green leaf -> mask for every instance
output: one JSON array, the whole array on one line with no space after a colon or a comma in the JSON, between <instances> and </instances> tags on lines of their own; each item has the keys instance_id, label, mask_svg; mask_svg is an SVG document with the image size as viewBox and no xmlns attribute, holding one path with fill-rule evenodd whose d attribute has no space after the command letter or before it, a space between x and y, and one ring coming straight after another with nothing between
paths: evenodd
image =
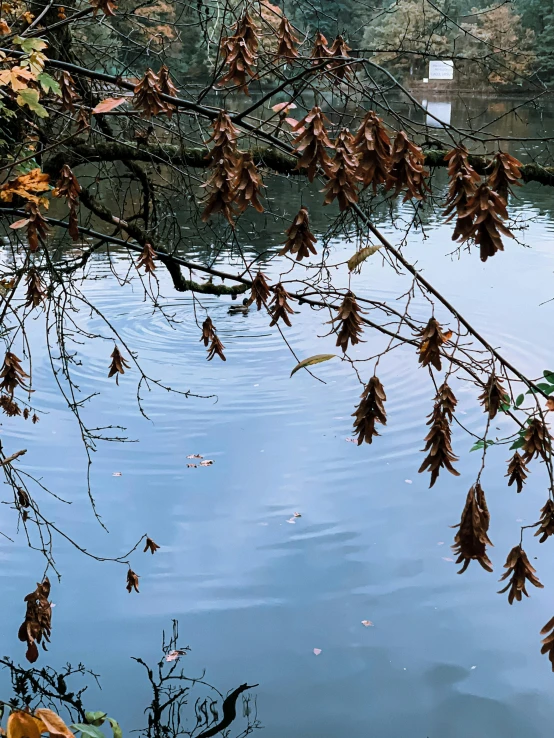
<instances>
[{"instance_id":1,"label":"green leaf","mask_svg":"<svg viewBox=\"0 0 554 738\"><path fill-rule=\"evenodd\" d=\"M516 407L519 407L523 402L525 398L524 394L520 394L517 398L515 403Z\"/></svg>"},{"instance_id":2,"label":"green leaf","mask_svg":"<svg viewBox=\"0 0 554 738\"><path fill-rule=\"evenodd\" d=\"M554 386L543 382L535 384L535 387L527 391L526 394L536 394L540 390L547 394L551 394L554 390ZM534 388L539 388L538 390Z\"/></svg>"},{"instance_id":3,"label":"green leaf","mask_svg":"<svg viewBox=\"0 0 554 738\"><path fill-rule=\"evenodd\" d=\"M525 440L524 438L520 438L514 442L510 447L510 450L515 450L521 448L524 444Z\"/></svg>"},{"instance_id":4,"label":"green leaf","mask_svg":"<svg viewBox=\"0 0 554 738\"><path fill-rule=\"evenodd\" d=\"M501 403L500 409L505 412L506 412L511 409L509 408L511 407L509 403L503 403L502 405Z\"/></svg>"},{"instance_id":5,"label":"green leaf","mask_svg":"<svg viewBox=\"0 0 554 738\"><path fill-rule=\"evenodd\" d=\"M78 723L70 726L73 729L81 732L83 736L87 736L89 738L105 738L104 734L98 727L91 725Z\"/></svg>"},{"instance_id":6,"label":"green leaf","mask_svg":"<svg viewBox=\"0 0 554 738\"><path fill-rule=\"evenodd\" d=\"M554 384L554 372L553 372L549 370L544 370L543 373L544 378L551 384Z\"/></svg>"},{"instance_id":7,"label":"green leaf","mask_svg":"<svg viewBox=\"0 0 554 738\"><path fill-rule=\"evenodd\" d=\"M13 43L19 45L26 54L30 54L34 51L42 51L47 47L47 43L43 39L37 38L23 38L19 36L13 39Z\"/></svg>"},{"instance_id":8,"label":"green leaf","mask_svg":"<svg viewBox=\"0 0 554 738\"><path fill-rule=\"evenodd\" d=\"M357 252L348 260L347 264L350 271L352 271L370 256L372 255L381 248L381 244L377 245L372 245L364 248Z\"/></svg>"},{"instance_id":9,"label":"green leaf","mask_svg":"<svg viewBox=\"0 0 554 738\"><path fill-rule=\"evenodd\" d=\"M121 728L116 720L110 717L107 718L111 725L113 733L113 738L123 738L123 734Z\"/></svg>"},{"instance_id":10,"label":"green leaf","mask_svg":"<svg viewBox=\"0 0 554 738\"><path fill-rule=\"evenodd\" d=\"M94 712L90 711L85 713L85 719L87 723L98 727L103 724L103 723L107 717L107 713L100 711Z\"/></svg>"},{"instance_id":11,"label":"green leaf","mask_svg":"<svg viewBox=\"0 0 554 738\"><path fill-rule=\"evenodd\" d=\"M27 105L31 111L35 113L41 118L48 117L48 113L44 107L39 102L39 93L37 90L28 88L20 91L17 98L18 105L22 106Z\"/></svg>"},{"instance_id":12,"label":"green leaf","mask_svg":"<svg viewBox=\"0 0 554 738\"><path fill-rule=\"evenodd\" d=\"M334 354L318 354L303 360L296 365L292 371L290 376L292 377L296 372L303 368L327 361L337 356Z\"/></svg>"},{"instance_id":13,"label":"green leaf","mask_svg":"<svg viewBox=\"0 0 554 738\"><path fill-rule=\"evenodd\" d=\"M44 92L47 93L51 91L56 95L59 96L61 95L61 89L59 83L52 77L48 73L42 72L37 76L37 80L39 81Z\"/></svg>"},{"instance_id":14,"label":"green leaf","mask_svg":"<svg viewBox=\"0 0 554 738\"><path fill-rule=\"evenodd\" d=\"M470 452L471 452L482 449L484 447L484 443L481 439L480 441L477 441L470 450Z\"/></svg>"}]
</instances>

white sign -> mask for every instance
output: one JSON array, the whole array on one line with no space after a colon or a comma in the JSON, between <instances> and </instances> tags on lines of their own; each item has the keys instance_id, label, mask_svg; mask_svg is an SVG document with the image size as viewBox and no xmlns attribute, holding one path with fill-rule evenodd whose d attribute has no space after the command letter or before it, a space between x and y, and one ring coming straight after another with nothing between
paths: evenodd
<instances>
[{"instance_id":1,"label":"white sign","mask_svg":"<svg viewBox=\"0 0 554 738\"><path fill-rule=\"evenodd\" d=\"M424 101L424 106L429 114L426 117L426 125L433 127L442 127L450 124L451 120L451 102L434 102L430 101L428 102Z\"/></svg>"},{"instance_id":2,"label":"white sign","mask_svg":"<svg viewBox=\"0 0 554 738\"><path fill-rule=\"evenodd\" d=\"M430 80L452 80L454 71L453 61L438 61L434 60L429 62L429 74L428 76Z\"/></svg>"}]
</instances>

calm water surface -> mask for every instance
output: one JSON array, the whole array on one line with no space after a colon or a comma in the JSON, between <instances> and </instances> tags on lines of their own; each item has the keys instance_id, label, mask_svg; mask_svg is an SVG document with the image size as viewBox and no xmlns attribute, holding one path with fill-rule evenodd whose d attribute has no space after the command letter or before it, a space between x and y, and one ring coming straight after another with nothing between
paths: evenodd
<instances>
[{"instance_id":1,"label":"calm water surface","mask_svg":"<svg viewBox=\"0 0 554 738\"><path fill-rule=\"evenodd\" d=\"M473 563L462 577L451 560L452 532L481 461L467 436L454 430L454 449L461 457L459 479L445 474L430 491L427 476L417 475L433 391L427 371L419 369L412 348L398 349L381 361L379 374L387 392L389 423L371 447L350 444L352 412L361 388L345 364L333 360L317 369L324 385L303 372L288 378L295 361L262 312L230 317L228 298L201 298L200 315L207 308L226 347L227 362L206 362L190 295L177 295L159 269L166 309L179 323L172 326L144 302L139 286L118 288L103 255L97 257L93 273L106 277L90 283L85 290L137 352L146 371L177 389L217 395L217 400L187 399L158 390L144 394L149 421L139 415L136 404L136 372L129 371L117 387L106 375L111 342L86 344L77 377L84 394L102 389L86 411L89 425L121 424L136 443L103 445L95 456L92 475L96 503L109 535L96 524L86 497L85 458L75 424L54 388L39 321L33 326L35 386L43 414L40 425L4 422L5 449L29 448L21 467L40 476L56 493L74 502L69 507L42 497L42 504L58 525L93 552L120 556L145 532L162 546L155 556L134 554L131 567L140 575L140 595L126 593L124 567L92 562L59 541L56 557L64 579L53 586L54 620L49 664L81 661L102 676L103 692L91 694L89 709L105 709L120 719L126 732L141 726L149 694L139 666L130 657L157 658L162 630L179 619L182 644L193 647L186 659L188 674L207 673L224 693L243 682L257 683L258 712L267 738L410 737L441 738L548 736L554 717L554 676L540 650L539 628L554 614L552 544L539 545L530 535L525 546L546 588L512 607L495 590L507 552L519 539L519 525L535 521L546 496L545 477L536 464L521 496L505 485L506 448L492 450L483 483L491 511L492 576ZM519 367L535 376L554 366L551 337L554 302L540 305L554 296L552 189L527 186L511 207L522 227L519 243L507 242L506 251L482 265L476 252L451 258L450 227L431 214L424 230L411 233L405 254ZM23 597L42 574L43 561L17 538L15 545L0 538L2 602L0 613L1 653L21 659L24 652L15 635L23 614ZM301 357L335 350L323 324L326 317L304 309L285 334ZM410 283L373 258L352 281L356 293L391 300ZM472 385L455 380L461 420L475 433L482 434L485 424ZM299 197L292 185L282 181L273 207L289 216L296 212ZM356 243L337 240L331 243L333 262L354 252ZM209 468L188 469L186 456L196 452L216 462ZM275 231L253 235L252 249L262 250L278 238ZM360 357L384 345L380 337L366 333ZM82 312L81 325L105 334L100 320ZM505 135L521 135L519 117L503 121ZM11 511L0 509L1 527L10 532ZM414 313L426 318L429 305L416 299ZM549 110L525 113L542 126ZM322 233L327 216L319 210L314 224ZM491 118L499 114L480 103ZM287 523L296 510L303 516Z\"/></svg>"}]
</instances>

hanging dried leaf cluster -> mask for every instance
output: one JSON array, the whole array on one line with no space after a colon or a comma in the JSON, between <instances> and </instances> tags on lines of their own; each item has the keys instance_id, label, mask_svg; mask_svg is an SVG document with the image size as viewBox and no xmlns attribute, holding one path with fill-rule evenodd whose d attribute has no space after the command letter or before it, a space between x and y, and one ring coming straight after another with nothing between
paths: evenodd
<instances>
[{"instance_id":1,"label":"hanging dried leaf cluster","mask_svg":"<svg viewBox=\"0 0 554 738\"><path fill-rule=\"evenodd\" d=\"M502 405L504 405L509 402L509 398L500 378L494 373L489 376L485 385L483 393L479 396L480 403L483 405L491 420L495 418Z\"/></svg>"},{"instance_id":2,"label":"hanging dried leaf cluster","mask_svg":"<svg viewBox=\"0 0 554 738\"><path fill-rule=\"evenodd\" d=\"M141 268L144 267L146 274L152 274L156 269L155 261L156 255L150 243L146 242L141 253L137 262L137 268Z\"/></svg>"},{"instance_id":3,"label":"hanging dried leaf cluster","mask_svg":"<svg viewBox=\"0 0 554 738\"><path fill-rule=\"evenodd\" d=\"M472 560L476 560L487 572L492 572L492 565L488 557L486 550L487 545L492 546L488 533L490 518L484 492L478 481L469 491L459 524L452 548L457 558L456 563L463 565L459 573L465 572Z\"/></svg>"},{"instance_id":4,"label":"hanging dried leaf cluster","mask_svg":"<svg viewBox=\"0 0 554 738\"><path fill-rule=\"evenodd\" d=\"M533 418L529 423L523 434L523 443L522 448L524 461L526 463L539 456L545 460L549 459L551 454L551 437L545 423L539 418Z\"/></svg>"},{"instance_id":5,"label":"hanging dried leaf cluster","mask_svg":"<svg viewBox=\"0 0 554 738\"><path fill-rule=\"evenodd\" d=\"M240 156L237 150L237 142L238 132L230 118L223 110L213 122L213 133L209 141L213 141L213 146L207 156L212 173L208 180L203 186L209 192L202 218L205 223L213 213L221 213L232 226L234 222L233 204L235 197L235 185L237 168L240 162Z\"/></svg>"},{"instance_id":6,"label":"hanging dried leaf cluster","mask_svg":"<svg viewBox=\"0 0 554 738\"><path fill-rule=\"evenodd\" d=\"M28 272L25 279L27 288L25 303L26 307L36 307L42 303L46 296L43 283L39 273L35 268L31 268Z\"/></svg>"},{"instance_id":7,"label":"hanging dried leaf cluster","mask_svg":"<svg viewBox=\"0 0 554 738\"><path fill-rule=\"evenodd\" d=\"M59 78L59 82L61 93L61 110L69 112L74 112L76 103L78 99L78 95L75 86L75 82L70 73L66 71L61 71Z\"/></svg>"},{"instance_id":8,"label":"hanging dried leaf cluster","mask_svg":"<svg viewBox=\"0 0 554 738\"><path fill-rule=\"evenodd\" d=\"M167 114L171 112L170 108L166 102L160 97L162 90L160 86L160 78L152 69L148 68L142 78L135 87L133 101L134 106L142 117L148 118L162 114Z\"/></svg>"},{"instance_id":9,"label":"hanging dried leaf cluster","mask_svg":"<svg viewBox=\"0 0 554 738\"><path fill-rule=\"evenodd\" d=\"M336 346L341 348L343 352L347 351L349 342L353 346L360 342L362 333L363 312L360 308L353 293L349 291L344 297L342 302L338 309L337 315L332 320L333 330L337 335Z\"/></svg>"},{"instance_id":10,"label":"hanging dried leaf cluster","mask_svg":"<svg viewBox=\"0 0 554 738\"><path fill-rule=\"evenodd\" d=\"M51 586L48 577L45 577L42 583L37 583L36 589L25 597L26 609L25 618L18 631L19 640L27 643L26 659L33 664L39 657L38 645L42 645L43 649L47 651L46 644L50 642L52 609L51 604L48 600Z\"/></svg>"},{"instance_id":11,"label":"hanging dried leaf cluster","mask_svg":"<svg viewBox=\"0 0 554 738\"><path fill-rule=\"evenodd\" d=\"M524 460L516 450L512 458L509 460L507 473L505 476L509 477L508 486L512 486L515 482L517 488L517 492L521 493L527 477L528 471Z\"/></svg>"},{"instance_id":12,"label":"hanging dried leaf cluster","mask_svg":"<svg viewBox=\"0 0 554 738\"><path fill-rule=\"evenodd\" d=\"M499 151L494 156L489 166L492 170L488 178L488 183L489 187L501 196L507 205L509 193L513 195L512 186L521 186L521 162L506 152Z\"/></svg>"},{"instance_id":13,"label":"hanging dried leaf cluster","mask_svg":"<svg viewBox=\"0 0 554 738\"><path fill-rule=\"evenodd\" d=\"M425 438L425 446L423 450L428 454L418 471L421 473L428 470L431 474L430 489L434 485L439 475L441 468L446 468L452 475L459 476L459 472L452 465L458 458L453 452L451 444L451 429L450 424L452 420L457 401L449 385L445 382L439 389L436 396L433 410L426 424L430 426L429 432Z\"/></svg>"},{"instance_id":14,"label":"hanging dried leaf cluster","mask_svg":"<svg viewBox=\"0 0 554 738\"><path fill-rule=\"evenodd\" d=\"M139 594L139 577L130 567L127 572L127 578L126 589L130 594L133 590Z\"/></svg>"},{"instance_id":15,"label":"hanging dried leaf cluster","mask_svg":"<svg viewBox=\"0 0 554 738\"><path fill-rule=\"evenodd\" d=\"M298 158L297 169L307 169L308 181L313 182L319 168L326 174L331 171L331 160L326 150L328 148L333 148L328 136L325 124L328 120L319 107L315 105L311 110L297 125L294 130L298 132L293 142Z\"/></svg>"},{"instance_id":16,"label":"hanging dried leaf cluster","mask_svg":"<svg viewBox=\"0 0 554 738\"><path fill-rule=\"evenodd\" d=\"M541 630L541 635L547 636L542 641L541 654L548 654L548 656L552 666L552 670L554 673L554 616L548 622Z\"/></svg>"},{"instance_id":17,"label":"hanging dried leaf cluster","mask_svg":"<svg viewBox=\"0 0 554 738\"><path fill-rule=\"evenodd\" d=\"M473 218L467 211L469 200L475 195L480 179L478 174L469 162L469 153L465 147L460 145L446 154L445 159L448 163L449 188L444 215L448 216L446 222L450 222L455 216L457 219L452 238L455 241L472 232Z\"/></svg>"},{"instance_id":18,"label":"hanging dried leaf cluster","mask_svg":"<svg viewBox=\"0 0 554 738\"><path fill-rule=\"evenodd\" d=\"M228 69L226 73L219 81L222 86L230 82L249 96L248 84L251 79L257 79L258 76L254 68L257 60L257 53L259 44L257 27L247 10L234 27L234 35L223 38L221 42L221 51Z\"/></svg>"},{"instance_id":19,"label":"hanging dried leaf cluster","mask_svg":"<svg viewBox=\"0 0 554 738\"><path fill-rule=\"evenodd\" d=\"M342 35L338 35L335 39L329 51L331 58L341 58L341 60L338 59L330 63L327 68L339 82L351 78L353 73L351 65L343 60L349 57L349 53L351 49L346 42Z\"/></svg>"},{"instance_id":20,"label":"hanging dried leaf cluster","mask_svg":"<svg viewBox=\"0 0 554 738\"><path fill-rule=\"evenodd\" d=\"M290 296L281 283L278 283L273 289L273 297L269 308L272 319L270 323L270 327L274 326L281 319L287 326L291 327L291 323L289 315L294 313L292 308L289 304Z\"/></svg>"},{"instance_id":21,"label":"hanging dried leaf cluster","mask_svg":"<svg viewBox=\"0 0 554 738\"><path fill-rule=\"evenodd\" d=\"M404 131L399 131L392 145L390 157L390 163L386 187L386 191L394 189L395 197L405 190L404 202L411 199L424 200L429 189L426 180L430 173L424 168L425 157L421 148L409 140Z\"/></svg>"},{"instance_id":22,"label":"hanging dried leaf cluster","mask_svg":"<svg viewBox=\"0 0 554 738\"><path fill-rule=\"evenodd\" d=\"M95 16L100 10L105 16L114 16L117 6L112 0L89 0L90 5L93 7Z\"/></svg>"},{"instance_id":23,"label":"hanging dried leaf cluster","mask_svg":"<svg viewBox=\"0 0 554 738\"><path fill-rule=\"evenodd\" d=\"M68 231L71 237L74 242L79 241L80 237L78 223L78 209L79 197L81 193L81 187L76 177L68 165L65 163L61 170L59 179L53 192L53 196L61 198L65 198L69 211L69 226Z\"/></svg>"},{"instance_id":24,"label":"hanging dried leaf cluster","mask_svg":"<svg viewBox=\"0 0 554 738\"><path fill-rule=\"evenodd\" d=\"M364 442L371 444L374 436L380 436L375 427L376 423L386 425L387 420L384 404L386 400L386 395L383 387L378 377L374 375L367 384L361 396L361 401L353 414L354 419L354 433L358 436L357 441L358 446Z\"/></svg>"},{"instance_id":25,"label":"hanging dried leaf cluster","mask_svg":"<svg viewBox=\"0 0 554 738\"><path fill-rule=\"evenodd\" d=\"M247 152L240 155L235 171L235 177L232 185L234 193L234 203L239 213L243 213L250 205L256 210L261 213L264 209L259 200L262 190L265 186L250 152Z\"/></svg>"},{"instance_id":26,"label":"hanging dried leaf cluster","mask_svg":"<svg viewBox=\"0 0 554 738\"><path fill-rule=\"evenodd\" d=\"M161 547L150 538L147 535L145 544L144 553L148 551L150 551L152 555Z\"/></svg>"},{"instance_id":27,"label":"hanging dried leaf cluster","mask_svg":"<svg viewBox=\"0 0 554 738\"><path fill-rule=\"evenodd\" d=\"M538 588L543 588L542 584L535 575L536 571L531 565L524 550L518 545L511 550L504 566L507 570L502 576L499 581L504 581L509 577L511 577L508 583L499 593L504 593L509 590L508 599L510 606L514 600L522 601L522 595L529 597L526 587L526 581Z\"/></svg>"},{"instance_id":28,"label":"hanging dried leaf cluster","mask_svg":"<svg viewBox=\"0 0 554 738\"><path fill-rule=\"evenodd\" d=\"M355 151L358 159L358 176L364 187L373 186L373 192L377 193L377 186L386 183L390 167L391 143L388 133L382 121L374 111L368 111L354 138Z\"/></svg>"},{"instance_id":29,"label":"hanging dried leaf cluster","mask_svg":"<svg viewBox=\"0 0 554 738\"><path fill-rule=\"evenodd\" d=\"M341 212L345 210L358 201L357 186L360 180L358 173L358 160L356 155L354 138L348 129L343 128L334 142L335 155L328 172L329 179L324 190L326 194L323 205L329 205L337 198Z\"/></svg>"},{"instance_id":30,"label":"hanging dried leaf cluster","mask_svg":"<svg viewBox=\"0 0 554 738\"><path fill-rule=\"evenodd\" d=\"M314 64L317 64L331 55L330 50L328 46L328 41L322 32L318 31L315 36L314 43L311 53L311 58L314 59Z\"/></svg>"},{"instance_id":31,"label":"hanging dried leaf cluster","mask_svg":"<svg viewBox=\"0 0 554 738\"><path fill-rule=\"evenodd\" d=\"M504 250L501 234L513 239L512 233L502 222L508 219L505 200L491 188L486 182L479 186L474 195L469 198L466 208L459 215L457 226L459 230L459 239L463 242L473 239L480 249L480 258L484 262L490 257L494 256L496 252Z\"/></svg>"},{"instance_id":32,"label":"hanging dried leaf cluster","mask_svg":"<svg viewBox=\"0 0 554 738\"><path fill-rule=\"evenodd\" d=\"M203 341L205 346L208 347L208 351L207 360L211 361L215 355L219 356L221 360L226 361L223 351L224 351L224 347L217 335L215 327L209 315L204 321L202 327L202 335L200 340Z\"/></svg>"},{"instance_id":33,"label":"hanging dried leaf cluster","mask_svg":"<svg viewBox=\"0 0 554 738\"><path fill-rule=\"evenodd\" d=\"M541 516L538 529L535 533L535 536L540 536L539 541L540 543L544 543L548 538L554 534L554 502L549 498L541 510Z\"/></svg>"},{"instance_id":34,"label":"hanging dried leaf cluster","mask_svg":"<svg viewBox=\"0 0 554 738\"><path fill-rule=\"evenodd\" d=\"M298 39L288 19L283 15L277 32L278 42L277 57L287 60L293 59L299 56L297 49Z\"/></svg>"},{"instance_id":35,"label":"hanging dried leaf cluster","mask_svg":"<svg viewBox=\"0 0 554 738\"><path fill-rule=\"evenodd\" d=\"M164 95L171 97L177 97L177 89L172 81L169 69L166 65L162 65L158 73L159 83L159 92ZM165 100L164 102L168 116L170 119L176 107L173 104Z\"/></svg>"},{"instance_id":36,"label":"hanging dried leaf cluster","mask_svg":"<svg viewBox=\"0 0 554 738\"><path fill-rule=\"evenodd\" d=\"M110 364L108 376L110 378L115 375L116 377L116 384L118 384L119 375L124 375L126 367L128 369L130 365L127 361L123 356L116 345L111 355L112 360Z\"/></svg>"},{"instance_id":37,"label":"hanging dried leaf cluster","mask_svg":"<svg viewBox=\"0 0 554 738\"><path fill-rule=\"evenodd\" d=\"M12 397L16 389L21 388L26 391L30 391L24 381L30 377L23 369L21 365L21 360L14 354L8 351L5 356L4 361L0 375L0 389Z\"/></svg>"},{"instance_id":38,"label":"hanging dried leaf cluster","mask_svg":"<svg viewBox=\"0 0 554 738\"><path fill-rule=\"evenodd\" d=\"M451 337L451 331L444 332L437 320L433 317L429 321L426 327L420 330L418 336L422 339L418 350L419 354L418 359L419 363L424 367L431 365L440 372L441 368L441 357L440 353L443 346Z\"/></svg>"},{"instance_id":39,"label":"hanging dried leaf cluster","mask_svg":"<svg viewBox=\"0 0 554 738\"><path fill-rule=\"evenodd\" d=\"M284 245L279 254L280 256L288 254L295 255L298 262L304 258L308 258L310 253L316 256L317 252L314 245L317 239L310 230L308 209L305 206L300 209L291 225L286 232L287 237Z\"/></svg>"},{"instance_id":40,"label":"hanging dried leaf cluster","mask_svg":"<svg viewBox=\"0 0 554 738\"><path fill-rule=\"evenodd\" d=\"M269 299L270 293L269 285L263 272L258 271L252 283L251 290L251 294L248 300L248 305L252 305L255 301L258 312L262 307L267 305Z\"/></svg>"}]
</instances>

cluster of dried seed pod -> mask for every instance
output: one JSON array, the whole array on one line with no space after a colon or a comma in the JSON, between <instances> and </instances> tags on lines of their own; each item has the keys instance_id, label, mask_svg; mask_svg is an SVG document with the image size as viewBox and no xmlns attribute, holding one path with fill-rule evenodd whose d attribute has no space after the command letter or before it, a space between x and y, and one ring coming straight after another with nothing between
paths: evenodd
<instances>
[{"instance_id":1,"label":"cluster of dried seed pod","mask_svg":"<svg viewBox=\"0 0 554 738\"><path fill-rule=\"evenodd\" d=\"M255 301L258 312L263 306L267 305L270 294L269 285L265 276L262 271L258 271L252 283L251 290L251 295L248 301L248 305L252 305Z\"/></svg>"},{"instance_id":2,"label":"cluster of dried seed pod","mask_svg":"<svg viewBox=\"0 0 554 738\"><path fill-rule=\"evenodd\" d=\"M450 426L457 401L449 385L445 381L439 389L435 397L435 401L432 413L428 417L427 425L431 427L425 439L425 446L423 450L427 455L418 471L421 473L428 470L431 474L430 489L434 485L439 475L441 468L445 468L452 474L459 477L459 473L452 464L459 459L453 452L451 444L451 430Z\"/></svg>"},{"instance_id":3,"label":"cluster of dried seed pod","mask_svg":"<svg viewBox=\"0 0 554 738\"><path fill-rule=\"evenodd\" d=\"M23 369L21 365L21 360L9 350L5 355L4 362L0 374L0 390L12 397L16 389L21 388L26 391L30 389L24 384L29 375Z\"/></svg>"},{"instance_id":4,"label":"cluster of dried seed pod","mask_svg":"<svg viewBox=\"0 0 554 738\"><path fill-rule=\"evenodd\" d=\"M123 356L120 351L117 345L116 345L111 355L112 360L110 364L108 376L110 378L115 375L116 379L116 384L118 384L119 375L123 375L125 372L125 368L129 369L129 364Z\"/></svg>"},{"instance_id":5,"label":"cluster of dried seed pod","mask_svg":"<svg viewBox=\"0 0 554 738\"><path fill-rule=\"evenodd\" d=\"M25 618L18 631L19 640L27 643L26 659L33 664L38 658L39 653L37 644L42 644L43 649L47 650L45 644L50 642L52 609L48 599L51 586L49 580L46 576L41 583L37 583L36 589L25 597L26 609Z\"/></svg>"},{"instance_id":6,"label":"cluster of dried seed pod","mask_svg":"<svg viewBox=\"0 0 554 738\"><path fill-rule=\"evenodd\" d=\"M404 202L410 199L424 200L429 189L426 180L430 173L424 168L425 157L421 148L409 140L404 131L399 131L396 136L391 148L388 176L386 183L386 191L393 189L395 196L404 191Z\"/></svg>"},{"instance_id":7,"label":"cluster of dried seed pod","mask_svg":"<svg viewBox=\"0 0 554 738\"><path fill-rule=\"evenodd\" d=\"M514 599L521 602L522 594L528 597L530 596L526 590L526 581L538 588L543 588L542 584L535 575L536 571L531 565L525 552L519 544L511 550L504 565L507 570L502 576L499 581L504 581L509 577L511 577L508 583L499 593L503 593L509 591L508 597L509 605L513 604Z\"/></svg>"},{"instance_id":8,"label":"cluster of dried seed pod","mask_svg":"<svg viewBox=\"0 0 554 738\"><path fill-rule=\"evenodd\" d=\"M61 170L59 178L56 187L52 193L54 197L65 198L67 204L69 209L69 224L68 231L71 237L74 242L79 241L80 237L78 225L78 217L77 213L79 198L81 191L81 187L76 177L68 165L65 163Z\"/></svg>"},{"instance_id":9,"label":"cluster of dried seed pod","mask_svg":"<svg viewBox=\"0 0 554 738\"><path fill-rule=\"evenodd\" d=\"M329 179L324 190L326 194L323 205L328 205L338 198L339 207L342 212L358 201L357 186L360 180L358 173L359 164L355 149L354 137L347 128L343 128L334 142L335 154L328 171Z\"/></svg>"},{"instance_id":10,"label":"cluster of dried seed pod","mask_svg":"<svg viewBox=\"0 0 554 738\"><path fill-rule=\"evenodd\" d=\"M452 331L443 332L442 328L436 319L432 316L425 328L419 330L417 335L421 340L418 351L419 354L418 359L419 363L424 367L431 365L440 372L441 368L441 357L440 353L443 346L452 336Z\"/></svg>"},{"instance_id":11,"label":"cluster of dried seed pod","mask_svg":"<svg viewBox=\"0 0 554 738\"><path fill-rule=\"evenodd\" d=\"M457 558L456 563L463 564L459 573L463 573L468 567L472 560L476 560L487 572L492 572L492 564L487 556L486 546L493 546L488 536L488 530L490 522L490 517L484 492L479 481L469 490L459 524L452 548Z\"/></svg>"},{"instance_id":12,"label":"cluster of dried seed pod","mask_svg":"<svg viewBox=\"0 0 554 738\"><path fill-rule=\"evenodd\" d=\"M280 319L288 326L291 327L291 322L289 316L294 312L288 301L292 299L282 284L278 283L274 288L272 301L269 308L272 319L270 323L270 327L275 326Z\"/></svg>"},{"instance_id":13,"label":"cluster of dried seed pod","mask_svg":"<svg viewBox=\"0 0 554 738\"><path fill-rule=\"evenodd\" d=\"M317 255L314 245L317 239L310 230L308 208L302 207L297 214L293 222L286 232L287 237L284 245L279 255L291 254L296 256L297 261L307 258L310 254Z\"/></svg>"},{"instance_id":14,"label":"cluster of dried seed pod","mask_svg":"<svg viewBox=\"0 0 554 738\"><path fill-rule=\"evenodd\" d=\"M333 330L337 335L336 346L341 348L343 352L347 352L349 341L352 346L357 344L361 341L362 327L362 311L357 303L355 295L351 292L347 292L341 304L338 309L337 315L332 320Z\"/></svg>"},{"instance_id":15,"label":"cluster of dried seed pod","mask_svg":"<svg viewBox=\"0 0 554 738\"><path fill-rule=\"evenodd\" d=\"M499 377L493 373L489 377L485 385L483 393L479 397L480 401L491 420L495 418L502 405L504 405L509 401L509 397Z\"/></svg>"},{"instance_id":16,"label":"cluster of dried seed pod","mask_svg":"<svg viewBox=\"0 0 554 738\"><path fill-rule=\"evenodd\" d=\"M288 19L283 14L277 34L278 42L277 57L287 60L293 59L299 56L297 49L298 40Z\"/></svg>"},{"instance_id":17,"label":"cluster of dried seed pod","mask_svg":"<svg viewBox=\"0 0 554 738\"><path fill-rule=\"evenodd\" d=\"M380 435L376 429L376 423L386 425L387 419L384 404L386 400L386 395L383 387L378 377L374 375L369 381L363 391L361 397L361 401L353 414L354 419L354 432L358 437L357 442L359 446L364 442L371 444L374 436Z\"/></svg>"},{"instance_id":18,"label":"cluster of dried seed pod","mask_svg":"<svg viewBox=\"0 0 554 738\"><path fill-rule=\"evenodd\" d=\"M298 156L297 169L307 169L307 175L309 182L313 181L319 168L326 174L331 171L331 160L326 150L328 148L332 148L332 144L328 136L325 124L328 120L319 107L315 105L308 114L299 122L295 128L297 135L293 143Z\"/></svg>"},{"instance_id":19,"label":"cluster of dried seed pod","mask_svg":"<svg viewBox=\"0 0 554 738\"><path fill-rule=\"evenodd\" d=\"M548 538L554 534L554 502L549 498L541 510L541 516L538 529L535 533L535 536L540 536L539 541L540 543L544 543Z\"/></svg>"},{"instance_id":20,"label":"cluster of dried seed pod","mask_svg":"<svg viewBox=\"0 0 554 738\"><path fill-rule=\"evenodd\" d=\"M258 76L254 68L257 60L257 53L259 45L258 30L247 9L235 25L233 35L224 37L221 42L221 50L228 68L226 74L219 80L220 84L224 85L230 82L249 96L248 84L252 78L256 80Z\"/></svg>"},{"instance_id":21,"label":"cluster of dried seed pod","mask_svg":"<svg viewBox=\"0 0 554 738\"><path fill-rule=\"evenodd\" d=\"M519 494L522 490L527 477L528 470L525 464L525 461L516 450L512 458L509 460L507 473L505 476L509 477L508 486L512 486L515 482Z\"/></svg>"},{"instance_id":22,"label":"cluster of dried seed pod","mask_svg":"<svg viewBox=\"0 0 554 738\"><path fill-rule=\"evenodd\" d=\"M200 339L208 349L207 360L211 361L217 354L221 360L226 361L226 358L223 352L224 351L224 347L217 335L215 327L209 315L204 321L202 325L202 335Z\"/></svg>"}]
</instances>

